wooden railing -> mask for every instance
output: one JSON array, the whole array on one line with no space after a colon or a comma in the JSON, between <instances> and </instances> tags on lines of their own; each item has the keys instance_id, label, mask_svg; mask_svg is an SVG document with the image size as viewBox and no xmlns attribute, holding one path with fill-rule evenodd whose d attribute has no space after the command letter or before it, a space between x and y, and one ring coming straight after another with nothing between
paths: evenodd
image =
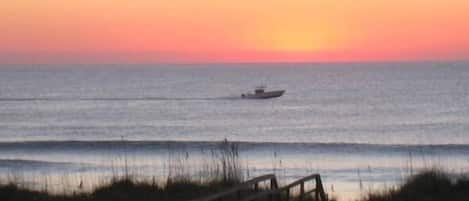
<instances>
[{"instance_id":1,"label":"wooden railing","mask_svg":"<svg viewBox=\"0 0 469 201\"><path fill-rule=\"evenodd\" d=\"M312 195L314 192L314 200L319 201L327 201L327 196L324 191L321 179L319 174L313 174L308 176L307 176L293 182L288 185L278 189L273 189L266 191L261 192L245 198L240 201L244 201L265 200L266 198L270 201L275 201L273 200L280 201L284 200L287 201L291 201L292 189L299 186L300 187L298 197L296 199L301 201L305 199L307 195ZM306 190L307 183L314 181L315 188L309 189L311 190Z\"/></svg>"},{"instance_id":2,"label":"wooden railing","mask_svg":"<svg viewBox=\"0 0 469 201\"><path fill-rule=\"evenodd\" d=\"M272 174L268 174L266 175L260 176L247 181L232 188L226 191L215 194L201 199L192 200L195 201L222 201L227 198L231 198L233 201L233 197L236 200L241 200L243 195L242 194L247 191L252 191L256 192L259 191L259 184L265 182L270 182L270 190L278 190L278 186L276 177Z\"/></svg>"},{"instance_id":3,"label":"wooden railing","mask_svg":"<svg viewBox=\"0 0 469 201\"><path fill-rule=\"evenodd\" d=\"M325 193L323 188L322 181L319 174L313 174L306 177L304 177L294 182L290 183L290 184L279 189L279 193L285 192L286 197L286 201L290 201L291 189L297 186L301 187L300 188L300 192L298 196L298 200L303 200L307 194L308 195L314 193L314 197L316 201L327 201L327 197ZM314 181L316 187L307 191L305 189L305 185L307 182L311 182Z\"/></svg>"},{"instance_id":4,"label":"wooden railing","mask_svg":"<svg viewBox=\"0 0 469 201\"><path fill-rule=\"evenodd\" d=\"M328 200L327 196L324 191L321 179L319 174L313 174L295 181L284 187L278 188L277 180L275 175L270 174L254 178L224 192L219 193L202 199L192 200L195 201L221 201L225 198L231 198L231 200L242 201L261 201L265 200L274 201L291 201L292 189L299 186L299 193L297 199L301 201L305 199L307 195L314 195L314 200L319 201L326 201ZM259 191L259 183L269 181L270 181L270 189L266 189L260 192ZM310 189L306 190L307 185L306 184L314 181L315 188ZM242 197L242 192L247 190L251 190L250 195L246 197ZM251 188L254 186L254 189Z\"/></svg>"}]
</instances>

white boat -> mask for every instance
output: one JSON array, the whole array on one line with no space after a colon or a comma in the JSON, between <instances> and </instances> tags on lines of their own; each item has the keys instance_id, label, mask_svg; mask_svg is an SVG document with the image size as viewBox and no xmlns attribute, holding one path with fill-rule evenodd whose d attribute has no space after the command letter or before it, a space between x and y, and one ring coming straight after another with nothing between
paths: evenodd
<instances>
[{"instance_id":1,"label":"white boat","mask_svg":"<svg viewBox=\"0 0 469 201\"><path fill-rule=\"evenodd\" d=\"M246 93L241 95L242 98L253 99L265 99L278 97L282 96L285 92L285 90L266 91L265 90L266 87L264 86L256 87L256 88L253 93Z\"/></svg>"}]
</instances>

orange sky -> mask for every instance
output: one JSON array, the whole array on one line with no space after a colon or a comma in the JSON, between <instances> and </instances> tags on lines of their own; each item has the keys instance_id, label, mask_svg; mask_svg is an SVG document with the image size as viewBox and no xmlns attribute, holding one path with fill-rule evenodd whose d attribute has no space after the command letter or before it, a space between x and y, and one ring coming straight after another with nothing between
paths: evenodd
<instances>
[{"instance_id":1,"label":"orange sky","mask_svg":"<svg viewBox=\"0 0 469 201\"><path fill-rule=\"evenodd\" d=\"M204 62L296 62L379 61L428 60L469 60L469 0L238 0L234 1L214 0L15 0L2 2L0 8L0 63L171 63Z\"/></svg>"}]
</instances>

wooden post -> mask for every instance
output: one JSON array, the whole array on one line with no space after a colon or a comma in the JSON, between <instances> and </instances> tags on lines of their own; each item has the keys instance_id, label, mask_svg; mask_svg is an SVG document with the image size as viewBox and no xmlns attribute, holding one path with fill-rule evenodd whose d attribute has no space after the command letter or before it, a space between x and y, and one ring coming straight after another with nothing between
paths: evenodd
<instances>
[{"instance_id":1,"label":"wooden post","mask_svg":"<svg viewBox=\"0 0 469 201\"><path fill-rule=\"evenodd\" d=\"M278 189L278 184L276 179L275 177L271 179L271 190ZM277 192L275 196L277 200L278 201L280 201L281 200L281 196L280 192ZM271 197L270 195L272 201L273 198L272 197L275 195L271 195Z\"/></svg>"},{"instance_id":2,"label":"wooden post","mask_svg":"<svg viewBox=\"0 0 469 201\"><path fill-rule=\"evenodd\" d=\"M327 200L326 195L323 188L322 182L320 178L321 177L316 177L316 190L319 195L318 197L320 197L322 201L323 199L324 201Z\"/></svg>"},{"instance_id":3,"label":"wooden post","mask_svg":"<svg viewBox=\"0 0 469 201\"><path fill-rule=\"evenodd\" d=\"M270 190L274 189L274 179L270 179ZM269 196L269 200L272 201L273 201L273 196L271 193Z\"/></svg>"},{"instance_id":4,"label":"wooden post","mask_svg":"<svg viewBox=\"0 0 469 201\"><path fill-rule=\"evenodd\" d=\"M272 178L270 182L271 184L271 190L279 188L278 187L278 186L277 182L275 178Z\"/></svg>"},{"instance_id":5,"label":"wooden post","mask_svg":"<svg viewBox=\"0 0 469 201\"><path fill-rule=\"evenodd\" d=\"M315 193L315 200L318 201L319 201L319 193L320 189L319 184L317 178L316 180L315 184L316 182Z\"/></svg>"},{"instance_id":6,"label":"wooden post","mask_svg":"<svg viewBox=\"0 0 469 201\"><path fill-rule=\"evenodd\" d=\"M290 199L290 189L289 187L286 191L286 201L289 201Z\"/></svg>"},{"instance_id":7,"label":"wooden post","mask_svg":"<svg viewBox=\"0 0 469 201\"><path fill-rule=\"evenodd\" d=\"M300 200L303 200L304 194L304 181L302 181L300 185Z\"/></svg>"}]
</instances>

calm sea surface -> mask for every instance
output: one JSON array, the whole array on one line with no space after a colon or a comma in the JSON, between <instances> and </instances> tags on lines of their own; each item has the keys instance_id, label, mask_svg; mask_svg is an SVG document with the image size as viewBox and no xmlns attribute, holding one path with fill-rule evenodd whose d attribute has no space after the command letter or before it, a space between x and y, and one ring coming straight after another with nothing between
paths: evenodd
<instances>
[{"instance_id":1,"label":"calm sea surface","mask_svg":"<svg viewBox=\"0 0 469 201\"><path fill-rule=\"evenodd\" d=\"M316 172L322 174L328 192L346 200L368 190L401 183L406 176L419 169L437 167L456 173L469 172L469 63L396 63L392 64L232 64L188 65L128 65L0 66L0 178L21 180L32 186L47 183L50 188L58 187L75 188L82 179L89 188L122 171L122 166L127 163L129 173L143 177L163 177L174 172L169 165L175 158L192 168L179 171L185 174L197 174L196 167L210 159L208 152L224 139L239 142L240 156L248 177L274 172L285 182ZM240 94L251 90L258 85L266 85L271 89L286 89L285 95L277 99L257 100L240 99Z\"/></svg>"}]
</instances>

